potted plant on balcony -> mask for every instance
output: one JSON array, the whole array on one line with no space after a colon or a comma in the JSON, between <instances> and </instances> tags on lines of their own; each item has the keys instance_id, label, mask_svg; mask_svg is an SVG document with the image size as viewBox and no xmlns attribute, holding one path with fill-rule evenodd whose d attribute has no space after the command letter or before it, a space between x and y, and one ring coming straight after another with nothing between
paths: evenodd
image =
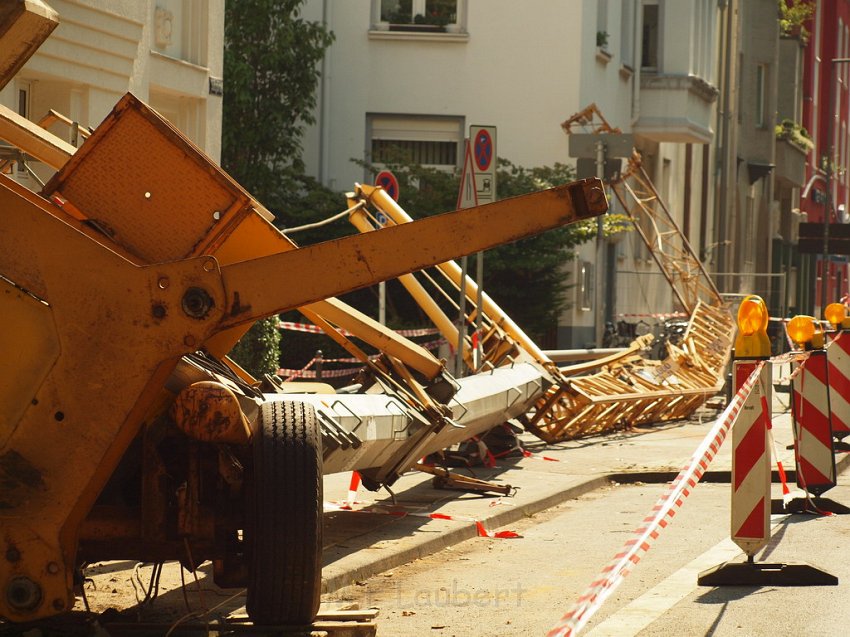
<instances>
[{"instance_id":1,"label":"potted plant on balcony","mask_svg":"<svg viewBox=\"0 0 850 637\"><path fill-rule=\"evenodd\" d=\"M783 119L775 128L776 139L788 141L799 149L806 153L815 147L806 129L799 124L789 119Z\"/></svg>"}]
</instances>

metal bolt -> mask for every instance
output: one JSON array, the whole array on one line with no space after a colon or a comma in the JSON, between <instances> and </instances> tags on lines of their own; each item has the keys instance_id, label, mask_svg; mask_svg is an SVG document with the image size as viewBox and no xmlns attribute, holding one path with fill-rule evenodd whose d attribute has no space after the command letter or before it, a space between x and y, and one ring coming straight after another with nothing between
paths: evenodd
<instances>
[{"instance_id":1,"label":"metal bolt","mask_svg":"<svg viewBox=\"0 0 850 637\"><path fill-rule=\"evenodd\" d=\"M158 281L158 287L161 289L165 289L169 286L170 280L166 277L161 277Z\"/></svg>"},{"instance_id":2,"label":"metal bolt","mask_svg":"<svg viewBox=\"0 0 850 637\"><path fill-rule=\"evenodd\" d=\"M52 561L47 564L47 572L54 575L58 573L60 569L59 565L55 562Z\"/></svg>"},{"instance_id":3,"label":"metal bolt","mask_svg":"<svg viewBox=\"0 0 850 637\"><path fill-rule=\"evenodd\" d=\"M35 582L27 577L19 576L12 579L8 584L6 588L6 598L9 606L17 610L33 610L40 604L42 597L41 587Z\"/></svg>"},{"instance_id":4,"label":"metal bolt","mask_svg":"<svg viewBox=\"0 0 850 637\"><path fill-rule=\"evenodd\" d=\"M166 315L166 308L160 304L156 304L152 306L152 314L154 318L159 319L163 319Z\"/></svg>"},{"instance_id":5,"label":"metal bolt","mask_svg":"<svg viewBox=\"0 0 850 637\"><path fill-rule=\"evenodd\" d=\"M206 317L212 307L214 307L214 300L205 289L197 287L190 287L185 292L182 299L182 307L187 316L198 319L202 319Z\"/></svg>"}]
</instances>

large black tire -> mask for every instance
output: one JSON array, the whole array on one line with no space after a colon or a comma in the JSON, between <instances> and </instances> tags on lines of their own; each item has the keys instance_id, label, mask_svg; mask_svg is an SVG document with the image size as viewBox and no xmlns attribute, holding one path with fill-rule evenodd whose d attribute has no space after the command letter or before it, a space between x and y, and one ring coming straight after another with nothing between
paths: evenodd
<instances>
[{"instance_id":1,"label":"large black tire","mask_svg":"<svg viewBox=\"0 0 850 637\"><path fill-rule=\"evenodd\" d=\"M250 556L250 569L247 596L247 611L254 624L271 625L304 625L312 623L318 611L321 592L322 516L323 505L321 440L315 412L311 405L298 402L272 402L263 404L260 424L254 443L253 492L250 498L246 533Z\"/></svg>"}]
</instances>

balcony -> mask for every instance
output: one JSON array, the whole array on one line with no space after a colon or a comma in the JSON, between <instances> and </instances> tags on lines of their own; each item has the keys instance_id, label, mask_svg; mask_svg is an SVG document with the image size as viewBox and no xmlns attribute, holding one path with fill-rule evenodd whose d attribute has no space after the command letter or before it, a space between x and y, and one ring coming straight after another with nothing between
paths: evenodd
<instances>
[{"instance_id":1,"label":"balcony","mask_svg":"<svg viewBox=\"0 0 850 637\"><path fill-rule=\"evenodd\" d=\"M656 142L693 143L701 144L710 142L713 138L712 122L715 102L718 95L718 89L704 80L694 75L677 75L661 74L643 71L640 78L640 115L633 128L633 132Z\"/></svg>"},{"instance_id":2,"label":"balcony","mask_svg":"<svg viewBox=\"0 0 850 637\"><path fill-rule=\"evenodd\" d=\"M784 119L775 127L776 143L775 158L776 170L775 175L781 184L791 188L801 187L805 181L806 157L813 148L813 144L806 130L791 119Z\"/></svg>"},{"instance_id":3,"label":"balcony","mask_svg":"<svg viewBox=\"0 0 850 637\"><path fill-rule=\"evenodd\" d=\"M779 181L792 188L798 187L802 187L805 182L805 174L806 160L808 153L808 149L795 143L789 139L777 139L775 163L776 165L775 176Z\"/></svg>"}]
</instances>

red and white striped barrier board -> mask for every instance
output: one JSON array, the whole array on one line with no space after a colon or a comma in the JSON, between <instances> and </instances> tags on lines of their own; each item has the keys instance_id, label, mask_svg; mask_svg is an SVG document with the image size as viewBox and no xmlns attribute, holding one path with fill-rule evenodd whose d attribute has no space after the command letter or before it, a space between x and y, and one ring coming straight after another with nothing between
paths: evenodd
<instances>
[{"instance_id":1,"label":"red and white striped barrier board","mask_svg":"<svg viewBox=\"0 0 850 637\"><path fill-rule=\"evenodd\" d=\"M841 330L826 349L829 373L829 397L832 414L832 422L833 436L842 439L850 433L850 333Z\"/></svg>"},{"instance_id":2,"label":"red and white striped barrier board","mask_svg":"<svg viewBox=\"0 0 850 637\"><path fill-rule=\"evenodd\" d=\"M748 556L752 556L769 542L770 535L770 507L771 451L768 439L771 412L765 407L770 404L771 376L772 366L759 361L739 361L734 361L734 375L736 386L743 386L756 369L760 369L758 380L748 394L740 414L735 423L733 433L731 511L731 538Z\"/></svg>"},{"instance_id":3,"label":"red and white striped barrier board","mask_svg":"<svg viewBox=\"0 0 850 637\"><path fill-rule=\"evenodd\" d=\"M797 485L805 491L818 496L835 486L836 473L831 424L829 387L830 383L826 351L814 350L802 365L803 369L792 381L792 416L795 438L795 453L797 469Z\"/></svg>"},{"instance_id":4,"label":"red and white striped barrier board","mask_svg":"<svg viewBox=\"0 0 850 637\"><path fill-rule=\"evenodd\" d=\"M759 378L763 363L759 362L752 374L747 378L725 410L718 418L691 458L655 505L644 521L613 559L602 571L555 626L547 633L547 637L563 637L576 635L615 590L650 548L652 543L670 522L705 472L719 450L730 429L738 417L745 402Z\"/></svg>"}]
</instances>

